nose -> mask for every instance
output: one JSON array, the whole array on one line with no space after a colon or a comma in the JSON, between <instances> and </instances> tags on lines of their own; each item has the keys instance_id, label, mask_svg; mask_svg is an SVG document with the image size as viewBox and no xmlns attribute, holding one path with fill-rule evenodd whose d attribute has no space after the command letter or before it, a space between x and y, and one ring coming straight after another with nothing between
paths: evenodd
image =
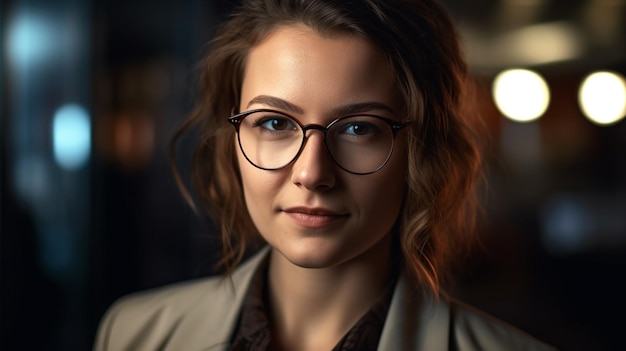
<instances>
[{"instance_id":1,"label":"nose","mask_svg":"<svg viewBox=\"0 0 626 351\"><path fill-rule=\"evenodd\" d=\"M334 163L326 148L324 141L324 133L320 131L309 130L305 143L300 154L293 164L292 169L291 179L294 184L304 187L310 190L326 190L335 186L336 178L336 171Z\"/></svg>"}]
</instances>

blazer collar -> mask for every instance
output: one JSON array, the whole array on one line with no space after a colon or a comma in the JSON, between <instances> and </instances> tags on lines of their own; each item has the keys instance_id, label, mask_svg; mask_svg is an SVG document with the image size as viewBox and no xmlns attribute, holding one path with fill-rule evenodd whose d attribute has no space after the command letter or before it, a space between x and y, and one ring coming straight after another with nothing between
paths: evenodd
<instances>
[{"instance_id":1,"label":"blazer collar","mask_svg":"<svg viewBox=\"0 0 626 351\"><path fill-rule=\"evenodd\" d=\"M406 273L402 273L396 284L388 314L383 329L378 349L382 351L391 350L448 350L448 341L450 321L449 307L445 301L437 299L430 293L411 283ZM203 300L181 323L178 330L190 332L178 334L170 343L171 349L183 349L192 345L197 345L199 350L221 351L227 349L236 326L243 301L253 275L270 251L269 247L265 247L242 264L230 277L223 277L217 285L215 294L206 294L212 298ZM200 324L206 327L199 328Z\"/></svg>"}]
</instances>

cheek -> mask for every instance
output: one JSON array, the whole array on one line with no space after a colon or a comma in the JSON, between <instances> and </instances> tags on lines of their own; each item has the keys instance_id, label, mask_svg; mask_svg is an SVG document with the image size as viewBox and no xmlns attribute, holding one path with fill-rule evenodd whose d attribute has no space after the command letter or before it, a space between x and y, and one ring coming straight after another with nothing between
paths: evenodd
<instances>
[{"instance_id":1,"label":"cheek","mask_svg":"<svg viewBox=\"0 0 626 351\"><path fill-rule=\"evenodd\" d=\"M254 199L258 197L257 192L263 188L259 186L262 182L256 173L258 173L256 168L249 163L244 157L238 147L237 152L237 156L238 166L241 177L243 190L244 195L248 209L250 210L250 205L254 203Z\"/></svg>"},{"instance_id":2,"label":"cheek","mask_svg":"<svg viewBox=\"0 0 626 351\"><path fill-rule=\"evenodd\" d=\"M406 190L405 173L406 167L402 164L391 162L385 166L385 168L378 173L368 176L359 176L359 178L354 178L350 186L352 196L357 204L359 204L363 211L362 215L379 218L385 217L385 222L390 221L394 222L402 205L404 194Z\"/></svg>"},{"instance_id":3,"label":"cheek","mask_svg":"<svg viewBox=\"0 0 626 351\"><path fill-rule=\"evenodd\" d=\"M260 170L249 163L238 149L237 156L242 183L244 197L247 209L257 225L262 212L271 210L274 199L282 183L282 181L279 173Z\"/></svg>"},{"instance_id":4,"label":"cheek","mask_svg":"<svg viewBox=\"0 0 626 351\"><path fill-rule=\"evenodd\" d=\"M375 195L373 201L378 202L373 205L388 212L393 212L395 216L400 210L407 187L406 183L407 161L407 154L405 148L400 148L394 152L392 158L379 175L375 182L376 186L374 190ZM384 203L385 207L382 207Z\"/></svg>"}]
</instances>

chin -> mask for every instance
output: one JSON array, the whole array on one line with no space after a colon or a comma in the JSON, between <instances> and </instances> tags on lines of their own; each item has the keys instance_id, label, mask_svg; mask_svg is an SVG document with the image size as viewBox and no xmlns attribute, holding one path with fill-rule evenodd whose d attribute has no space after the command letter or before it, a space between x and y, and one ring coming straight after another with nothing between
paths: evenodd
<instances>
[{"instance_id":1,"label":"chin","mask_svg":"<svg viewBox=\"0 0 626 351\"><path fill-rule=\"evenodd\" d=\"M276 248L279 253L288 261L293 264L302 268L317 269L331 267L341 263L346 258L344 257L342 261L342 255L338 254L336 250L326 247L321 247L317 245L308 245L304 247L280 248Z\"/></svg>"}]
</instances>

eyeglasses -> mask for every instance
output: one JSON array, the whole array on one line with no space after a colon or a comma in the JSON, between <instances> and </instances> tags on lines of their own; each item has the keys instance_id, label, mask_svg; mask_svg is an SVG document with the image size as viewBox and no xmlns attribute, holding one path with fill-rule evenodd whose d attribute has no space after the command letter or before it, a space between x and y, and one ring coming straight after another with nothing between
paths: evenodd
<instances>
[{"instance_id":1,"label":"eyeglasses","mask_svg":"<svg viewBox=\"0 0 626 351\"><path fill-rule=\"evenodd\" d=\"M307 137L305 133L309 130L318 130L324 134L325 145L331 158L341 169L352 174L363 175L374 173L383 168L392 155L396 134L408 125L379 116L364 114L346 116L332 121L325 127L315 124L302 125L298 120L284 113L267 109L258 109L241 113L228 118L229 122L235 127L238 137L239 146L245 158L255 167L265 170L279 170L291 164L303 150Z\"/></svg>"}]
</instances>

